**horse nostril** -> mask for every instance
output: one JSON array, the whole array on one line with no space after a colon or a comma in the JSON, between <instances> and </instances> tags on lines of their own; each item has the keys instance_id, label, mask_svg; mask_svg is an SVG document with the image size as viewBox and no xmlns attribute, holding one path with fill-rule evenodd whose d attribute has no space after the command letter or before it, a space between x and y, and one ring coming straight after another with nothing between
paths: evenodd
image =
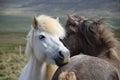
<instances>
[{"instance_id":1,"label":"horse nostril","mask_svg":"<svg viewBox=\"0 0 120 80\"><path fill-rule=\"evenodd\" d=\"M63 58L64 58L64 54L63 56L62 51L60 51L58 52L60 57Z\"/></svg>"}]
</instances>

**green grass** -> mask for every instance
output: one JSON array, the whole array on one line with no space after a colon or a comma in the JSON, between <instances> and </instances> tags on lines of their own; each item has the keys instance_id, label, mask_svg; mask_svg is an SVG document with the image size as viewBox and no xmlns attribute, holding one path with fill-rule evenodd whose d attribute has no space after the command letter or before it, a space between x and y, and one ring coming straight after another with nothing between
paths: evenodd
<instances>
[{"instance_id":1,"label":"green grass","mask_svg":"<svg viewBox=\"0 0 120 80\"><path fill-rule=\"evenodd\" d=\"M25 48L25 44L26 42L24 38L26 37L26 33L16 32L0 32L0 80L17 80L19 75L20 75L20 73L22 69L25 65L27 61L27 59L24 53ZM22 48L22 53L20 56L19 52L19 48L20 44Z\"/></svg>"},{"instance_id":2,"label":"green grass","mask_svg":"<svg viewBox=\"0 0 120 80\"><path fill-rule=\"evenodd\" d=\"M19 51L19 46L21 46L23 51L24 52L26 40L25 40L27 33L23 32L0 32L0 52L2 52L6 53L11 52L12 53L13 52L18 53Z\"/></svg>"},{"instance_id":3,"label":"green grass","mask_svg":"<svg viewBox=\"0 0 120 80\"><path fill-rule=\"evenodd\" d=\"M120 41L120 27L118 30L117 28L114 32L116 38Z\"/></svg>"},{"instance_id":4,"label":"green grass","mask_svg":"<svg viewBox=\"0 0 120 80\"><path fill-rule=\"evenodd\" d=\"M8 54L4 53L0 53L0 80L17 80L23 67L24 67L27 61L27 59L25 55L24 54L20 55L16 53L6 53Z\"/></svg>"},{"instance_id":5,"label":"green grass","mask_svg":"<svg viewBox=\"0 0 120 80\"><path fill-rule=\"evenodd\" d=\"M113 27L118 28L120 28L120 19L118 18L119 19L115 18L117 19L113 18L109 20L112 21L110 23Z\"/></svg>"},{"instance_id":6,"label":"green grass","mask_svg":"<svg viewBox=\"0 0 120 80\"><path fill-rule=\"evenodd\" d=\"M32 18L33 17L24 17L20 16L22 17L18 16L20 17L16 16L4 16L0 15L0 32L25 32L29 30L31 26Z\"/></svg>"}]
</instances>

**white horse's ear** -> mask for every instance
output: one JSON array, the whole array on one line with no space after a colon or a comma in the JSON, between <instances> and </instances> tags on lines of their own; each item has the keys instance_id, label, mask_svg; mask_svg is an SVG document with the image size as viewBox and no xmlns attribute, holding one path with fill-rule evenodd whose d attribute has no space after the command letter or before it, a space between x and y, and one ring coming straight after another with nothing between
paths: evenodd
<instances>
[{"instance_id":1,"label":"white horse's ear","mask_svg":"<svg viewBox=\"0 0 120 80\"><path fill-rule=\"evenodd\" d=\"M38 23L36 17L34 16L32 21L32 25L34 29L38 29Z\"/></svg>"},{"instance_id":2,"label":"white horse's ear","mask_svg":"<svg viewBox=\"0 0 120 80\"><path fill-rule=\"evenodd\" d=\"M59 23L59 17L58 17L56 19Z\"/></svg>"}]
</instances>

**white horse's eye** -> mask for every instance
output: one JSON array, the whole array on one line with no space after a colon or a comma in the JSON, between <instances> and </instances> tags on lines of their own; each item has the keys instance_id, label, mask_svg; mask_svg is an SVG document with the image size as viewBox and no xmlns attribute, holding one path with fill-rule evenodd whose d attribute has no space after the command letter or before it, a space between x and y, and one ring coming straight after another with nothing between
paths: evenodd
<instances>
[{"instance_id":1,"label":"white horse's eye","mask_svg":"<svg viewBox=\"0 0 120 80\"><path fill-rule=\"evenodd\" d=\"M43 35L39 35L39 38L40 40L45 38L45 36Z\"/></svg>"}]
</instances>

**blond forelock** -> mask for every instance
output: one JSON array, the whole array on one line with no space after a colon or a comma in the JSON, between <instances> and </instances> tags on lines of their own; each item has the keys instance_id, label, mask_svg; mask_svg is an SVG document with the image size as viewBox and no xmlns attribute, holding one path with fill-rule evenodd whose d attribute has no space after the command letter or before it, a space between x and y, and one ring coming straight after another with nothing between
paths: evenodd
<instances>
[{"instance_id":1,"label":"blond forelock","mask_svg":"<svg viewBox=\"0 0 120 80\"><path fill-rule=\"evenodd\" d=\"M61 38L63 38L65 36L65 32L63 28L59 22L55 19L50 17L51 16L42 15L40 16L38 16L37 19L39 27L38 28L43 31L47 32L53 35L55 35Z\"/></svg>"}]
</instances>

